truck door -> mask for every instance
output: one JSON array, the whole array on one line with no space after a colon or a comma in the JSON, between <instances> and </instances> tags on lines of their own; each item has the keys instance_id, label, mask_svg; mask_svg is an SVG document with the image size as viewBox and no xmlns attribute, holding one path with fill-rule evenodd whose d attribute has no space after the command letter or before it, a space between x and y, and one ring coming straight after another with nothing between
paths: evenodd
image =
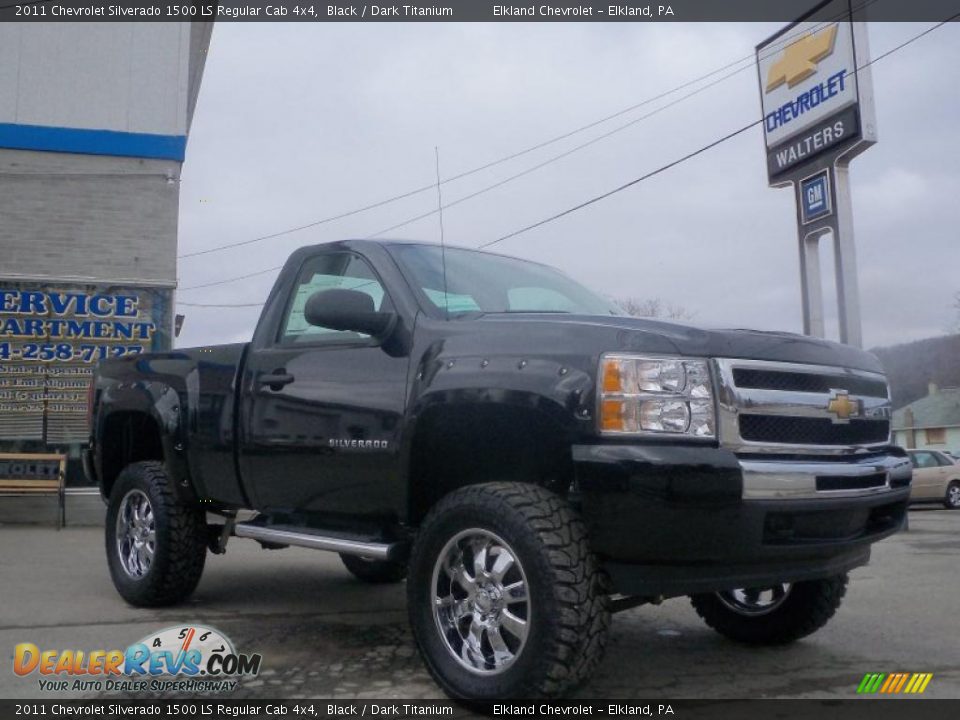
<instances>
[{"instance_id":1,"label":"truck door","mask_svg":"<svg viewBox=\"0 0 960 720\"><path fill-rule=\"evenodd\" d=\"M317 291L334 288L359 290L372 296L376 310L393 311L391 299L368 261L353 252L338 249L306 258L287 300L285 310L274 336L251 347L244 378L241 418L240 471L259 511L383 516L395 511L402 496L398 481L399 443L404 406L408 357L390 357L375 339L360 333L334 330L307 324L302 313L307 299Z\"/></svg>"}]
</instances>

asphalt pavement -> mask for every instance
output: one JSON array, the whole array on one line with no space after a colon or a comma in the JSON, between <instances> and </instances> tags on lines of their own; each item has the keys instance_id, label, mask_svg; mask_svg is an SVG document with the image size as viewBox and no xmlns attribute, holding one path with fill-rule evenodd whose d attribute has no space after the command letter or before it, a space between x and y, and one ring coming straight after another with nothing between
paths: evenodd
<instances>
[{"instance_id":1,"label":"asphalt pavement","mask_svg":"<svg viewBox=\"0 0 960 720\"><path fill-rule=\"evenodd\" d=\"M404 585L370 586L351 578L335 555L303 549L263 550L253 541L232 539L225 556L210 556L200 586L189 602L178 607L151 611L130 607L114 592L104 558L103 528L0 525L0 677L0 698L124 697L122 693L41 692L36 673L21 679L11 670L15 644L29 642L43 649L121 649L152 633L174 625L200 624L218 629L231 638L239 652L263 654L260 675L242 681L229 698L442 698L417 656L406 622ZM608 655L593 680L576 694L580 698L669 699L694 698L852 698L865 672L922 672L934 675L923 697L960 698L960 668L957 639L960 627L960 512L939 509L912 510L909 530L875 546L872 563L853 572L845 601L835 618L817 634L788 647L752 649L729 642L706 627L683 598L616 614Z\"/></svg>"}]
</instances>

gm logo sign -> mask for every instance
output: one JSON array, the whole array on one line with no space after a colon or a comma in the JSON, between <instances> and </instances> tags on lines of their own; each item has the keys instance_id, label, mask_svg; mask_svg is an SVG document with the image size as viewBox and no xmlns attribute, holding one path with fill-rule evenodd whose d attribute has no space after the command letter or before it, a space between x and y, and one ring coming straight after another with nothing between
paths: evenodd
<instances>
[{"instance_id":1,"label":"gm logo sign","mask_svg":"<svg viewBox=\"0 0 960 720\"><path fill-rule=\"evenodd\" d=\"M800 181L800 196L801 218L802 224L806 224L830 215L832 211L829 176L829 170L826 169Z\"/></svg>"}]
</instances>

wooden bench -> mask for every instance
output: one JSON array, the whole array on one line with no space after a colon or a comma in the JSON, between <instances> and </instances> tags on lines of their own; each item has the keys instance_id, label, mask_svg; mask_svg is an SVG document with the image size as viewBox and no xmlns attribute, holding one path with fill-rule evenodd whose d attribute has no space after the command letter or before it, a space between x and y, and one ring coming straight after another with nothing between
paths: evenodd
<instances>
[{"instance_id":1,"label":"wooden bench","mask_svg":"<svg viewBox=\"0 0 960 720\"><path fill-rule=\"evenodd\" d=\"M66 456L58 454L14 453L0 453L0 491L0 497L44 495L56 495L58 500L57 523L58 530L65 526L65 490ZM56 477L50 477L50 473L39 472L35 467L30 467L35 463L41 463L48 466L54 465ZM15 472L11 472L15 466L22 466Z\"/></svg>"}]
</instances>

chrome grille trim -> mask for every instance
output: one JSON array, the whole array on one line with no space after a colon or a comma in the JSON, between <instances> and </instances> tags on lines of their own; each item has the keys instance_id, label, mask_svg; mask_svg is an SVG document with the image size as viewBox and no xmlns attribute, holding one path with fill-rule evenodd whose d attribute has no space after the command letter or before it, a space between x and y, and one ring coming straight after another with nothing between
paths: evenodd
<instances>
[{"instance_id":1,"label":"chrome grille trim","mask_svg":"<svg viewBox=\"0 0 960 720\"><path fill-rule=\"evenodd\" d=\"M714 360L716 382L718 439L721 445L738 453L837 456L874 451L889 445L891 408L889 389L882 374L840 367L754 360L719 358ZM883 383L887 390L885 397L852 393L848 394L849 400L858 404L860 412L856 420L886 421L886 437L881 441L861 445L838 444L821 445L791 443L786 441L768 442L745 440L740 436L739 419L740 415L765 415L769 416L824 419L843 427L845 422L827 409L835 391L847 391L845 380L850 380L850 387L863 386L864 382ZM805 374L831 377L832 392L808 392L737 387L734 370L749 369L794 375Z\"/></svg>"},{"instance_id":2,"label":"chrome grille trim","mask_svg":"<svg viewBox=\"0 0 960 720\"><path fill-rule=\"evenodd\" d=\"M793 499L859 497L881 494L890 491L893 485L902 485L910 479L911 465L907 458L888 455L879 455L854 460L838 461L809 461L789 462L773 460L740 460L744 481L743 499L768 499ZM828 490L817 490L817 477L828 477L857 479L878 474L886 475L883 482L872 487Z\"/></svg>"}]
</instances>

